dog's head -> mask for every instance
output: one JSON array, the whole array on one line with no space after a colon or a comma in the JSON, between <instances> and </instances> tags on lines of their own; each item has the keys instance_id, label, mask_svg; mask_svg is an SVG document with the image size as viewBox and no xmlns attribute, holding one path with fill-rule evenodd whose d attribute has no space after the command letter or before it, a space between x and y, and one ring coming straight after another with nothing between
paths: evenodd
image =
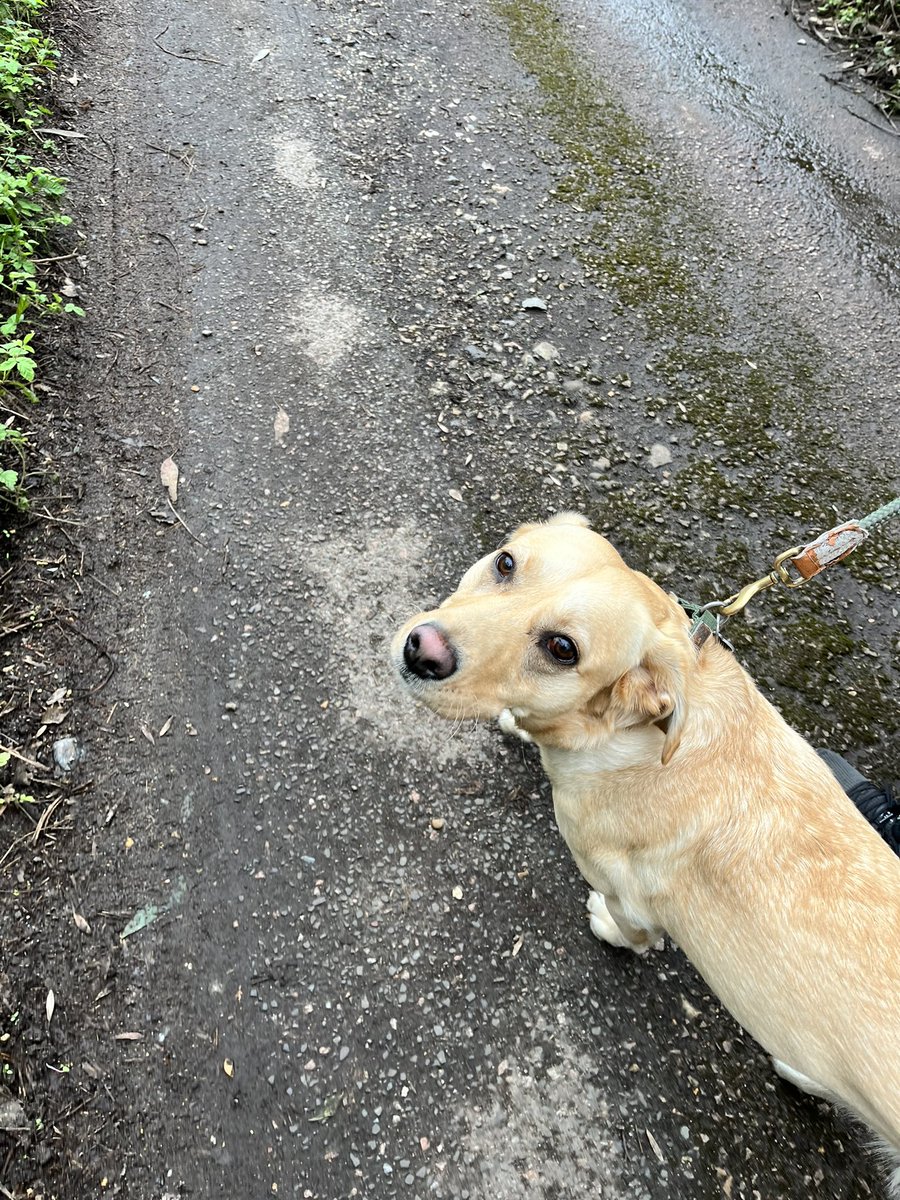
<instances>
[{"instance_id":1,"label":"dog's head","mask_svg":"<svg viewBox=\"0 0 900 1200\"><path fill-rule=\"evenodd\" d=\"M666 764L677 749L685 720L687 680L695 658L684 614L675 601L643 575L628 568L616 550L577 514L562 513L543 524L521 525L499 550L481 559L465 573L457 590L436 609L407 621L394 640L391 652L398 672L414 694L441 716L493 718L508 708L521 726L541 739L567 745L592 745L618 730L639 725L656 725L662 730L661 759Z\"/></svg>"}]
</instances>

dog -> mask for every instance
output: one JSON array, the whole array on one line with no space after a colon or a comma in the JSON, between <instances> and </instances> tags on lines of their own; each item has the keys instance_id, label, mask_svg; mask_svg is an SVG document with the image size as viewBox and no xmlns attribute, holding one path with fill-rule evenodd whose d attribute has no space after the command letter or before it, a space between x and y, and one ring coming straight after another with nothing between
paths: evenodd
<instances>
[{"instance_id":1,"label":"dog","mask_svg":"<svg viewBox=\"0 0 900 1200\"><path fill-rule=\"evenodd\" d=\"M436 609L416 615L397 632L391 651L396 670L413 696L445 718L500 719L501 727L536 743L552 787L556 822L588 885L590 928L604 942L645 955L666 932L682 949L734 1017L770 1053L777 1074L809 1093L842 1105L867 1123L891 1158L893 1195L900 1195L900 861L854 807L815 752L768 703L729 651L712 638L698 650L689 636L689 620L676 600L644 575L628 567L613 546L576 513L560 513L543 524L525 524L464 574L457 590Z\"/></svg>"}]
</instances>

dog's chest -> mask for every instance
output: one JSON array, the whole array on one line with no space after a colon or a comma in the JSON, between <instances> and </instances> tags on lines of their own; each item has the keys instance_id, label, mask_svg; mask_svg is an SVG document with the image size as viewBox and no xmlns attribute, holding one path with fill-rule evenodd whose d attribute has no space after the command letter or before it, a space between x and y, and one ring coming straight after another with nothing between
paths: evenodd
<instances>
[{"instance_id":1,"label":"dog's chest","mask_svg":"<svg viewBox=\"0 0 900 1200\"><path fill-rule=\"evenodd\" d=\"M596 890L641 904L659 891L666 854L648 823L648 816L625 789L620 795L616 785L615 773L597 770L599 756L593 752L552 752L544 753L544 765L553 786L554 811L559 829L583 874Z\"/></svg>"}]
</instances>

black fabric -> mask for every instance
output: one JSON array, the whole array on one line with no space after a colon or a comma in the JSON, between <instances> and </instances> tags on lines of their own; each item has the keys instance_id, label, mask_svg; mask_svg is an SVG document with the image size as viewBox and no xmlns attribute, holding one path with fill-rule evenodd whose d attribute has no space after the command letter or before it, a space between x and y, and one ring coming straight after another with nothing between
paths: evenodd
<instances>
[{"instance_id":1,"label":"black fabric","mask_svg":"<svg viewBox=\"0 0 900 1200\"><path fill-rule=\"evenodd\" d=\"M868 781L864 781L849 789L847 794L862 814L896 853L900 856L900 800L895 796L893 787L880 788Z\"/></svg>"}]
</instances>

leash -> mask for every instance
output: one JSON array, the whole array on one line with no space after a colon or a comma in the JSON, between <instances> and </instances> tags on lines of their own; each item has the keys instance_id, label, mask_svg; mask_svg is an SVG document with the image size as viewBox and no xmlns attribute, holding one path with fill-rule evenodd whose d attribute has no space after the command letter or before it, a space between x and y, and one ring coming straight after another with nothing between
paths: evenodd
<instances>
[{"instance_id":1,"label":"leash","mask_svg":"<svg viewBox=\"0 0 900 1200\"><path fill-rule=\"evenodd\" d=\"M773 569L762 577L746 585L739 591L726 599L699 605L677 598L679 603L691 619L690 637L699 650L710 637L715 637L732 651L733 647L722 634L722 627L729 618L742 611L755 596L779 583L791 589L801 587L829 567L841 562L868 539L870 530L880 523L900 513L900 496L863 517L848 521L829 530L804 546L795 546L777 555L773 562Z\"/></svg>"}]
</instances>

